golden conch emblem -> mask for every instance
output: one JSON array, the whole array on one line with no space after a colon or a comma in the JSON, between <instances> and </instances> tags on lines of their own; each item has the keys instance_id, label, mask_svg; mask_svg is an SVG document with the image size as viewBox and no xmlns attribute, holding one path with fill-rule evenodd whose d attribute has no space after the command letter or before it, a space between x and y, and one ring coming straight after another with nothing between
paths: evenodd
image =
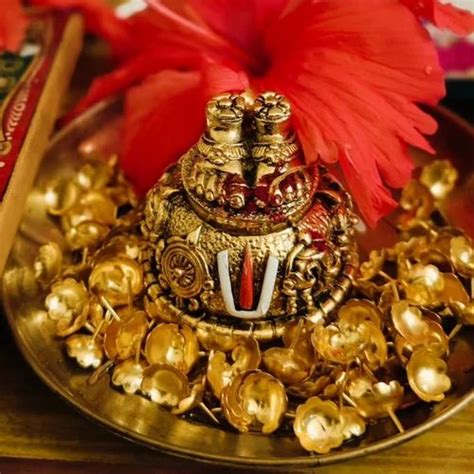
<instances>
[{"instance_id":1,"label":"golden conch emblem","mask_svg":"<svg viewBox=\"0 0 474 474\"><path fill-rule=\"evenodd\" d=\"M339 183L320 165L306 165L292 126L290 104L282 95L268 92L252 100L242 95L228 94L214 98L207 106L207 128L197 144L193 147L169 170L148 195L141 227L148 248L142 260L147 285L146 306L166 315L166 320L172 322L183 321L202 332L218 331L221 335L254 337L258 340L271 340L282 335L286 325L302 316L315 323L327 317L344 299L349 290L357 264L357 258L353 235L354 216L350 198Z\"/></svg>"}]
</instances>

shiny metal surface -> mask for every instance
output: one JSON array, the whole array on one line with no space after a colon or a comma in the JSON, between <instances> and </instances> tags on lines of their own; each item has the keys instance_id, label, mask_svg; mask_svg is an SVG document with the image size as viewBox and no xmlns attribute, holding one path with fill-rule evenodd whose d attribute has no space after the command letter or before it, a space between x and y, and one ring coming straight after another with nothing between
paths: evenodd
<instances>
[{"instance_id":1,"label":"shiny metal surface","mask_svg":"<svg viewBox=\"0 0 474 474\"><path fill-rule=\"evenodd\" d=\"M442 403L435 405L418 404L400 412L400 419L407 430L399 435L389 420L372 425L364 436L327 455L307 455L293 435L264 436L252 434L242 434L203 423L199 420L180 419L142 397L126 395L112 388L107 376L91 387L87 381L89 375L64 356L64 345L54 335L54 322L47 319L43 309L41 295L35 295L33 291L16 296L4 286L3 302L10 325L20 349L31 366L47 385L85 415L125 438L184 457L224 465L245 465L260 468L289 470L342 461L387 448L416 436L444 420L474 399L474 331L465 331L452 347L448 362L450 374L454 381L455 388ZM83 141L99 130L106 130L105 125L116 118L120 111L120 104L103 104L81 117L66 128L52 141L42 166L34 189L29 197L22 224L10 256L6 274L16 268L31 266L40 245L52 240L61 243L61 234L45 213L46 186L55 176L71 173L77 163L77 146L85 146ZM460 188L471 189L467 185L474 166L468 159L474 148L474 134L469 127L439 109L436 114L441 126L435 143L442 156L452 158L464 178ZM364 251L384 245L396 237L391 222L385 221L377 230L361 234ZM415 155L418 161L425 162L427 158L423 155ZM454 217L457 225L462 225L458 212Z\"/></svg>"}]
</instances>

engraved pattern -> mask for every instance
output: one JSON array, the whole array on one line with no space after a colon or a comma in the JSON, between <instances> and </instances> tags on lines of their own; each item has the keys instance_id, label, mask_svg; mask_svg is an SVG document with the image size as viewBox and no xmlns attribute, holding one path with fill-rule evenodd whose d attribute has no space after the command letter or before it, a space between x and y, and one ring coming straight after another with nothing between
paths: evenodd
<instances>
[{"instance_id":1,"label":"engraved pattern","mask_svg":"<svg viewBox=\"0 0 474 474\"><path fill-rule=\"evenodd\" d=\"M189 298L195 296L201 292L205 277L205 272L204 265L197 254L191 250L184 242L173 242L164 251L161 258L161 267L163 275L171 289L176 295L182 298Z\"/></svg>"}]
</instances>

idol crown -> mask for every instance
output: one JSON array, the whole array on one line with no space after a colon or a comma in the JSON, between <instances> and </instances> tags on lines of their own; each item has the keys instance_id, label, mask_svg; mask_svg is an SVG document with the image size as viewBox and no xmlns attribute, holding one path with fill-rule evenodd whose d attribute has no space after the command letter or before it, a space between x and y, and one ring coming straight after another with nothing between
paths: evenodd
<instances>
[{"instance_id":1,"label":"idol crown","mask_svg":"<svg viewBox=\"0 0 474 474\"><path fill-rule=\"evenodd\" d=\"M209 215L211 221L215 215L226 214L226 224L233 222L239 223L239 219L232 221L227 218L228 213L258 227L271 228L276 216L300 214L310 203L318 176L318 169L304 166L301 154L291 122L291 108L289 103L281 94L267 91L252 101L244 95L227 94L216 97L208 103L206 116L207 128L198 143L183 160L183 183L197 211Z\"/></svg>"}]
</instances>

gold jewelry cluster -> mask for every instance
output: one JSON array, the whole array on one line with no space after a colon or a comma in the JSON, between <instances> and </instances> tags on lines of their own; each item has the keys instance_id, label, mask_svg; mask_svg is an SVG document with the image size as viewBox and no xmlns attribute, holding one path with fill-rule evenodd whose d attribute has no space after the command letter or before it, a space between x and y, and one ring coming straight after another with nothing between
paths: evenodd
<instances>
[{"instance_id":1,"label":"gold jewelry cluster","mask_svg":"<svg viewBox=\"0 0 474 474\"><path fill-rule=\"evenodd\" d=\"M203 413L213 424L228 424L238 430L269 434L292 426L302 446L310 452L326 453L351 438L363 435L367 425L390 415L399 430L404 430L395 412L417 400L427 402L439 402L452 387L445 365L451 341L464 325L474 325L474 244L463 232L442 222L439 204L453 188L457 174L448 161L436 161L424 168L420 180L413 180L402 193L398 242L392 247L373 251L358 270L349 300L322 318L301 317L288 320L280 334L259 340L251 330L219 332L210 326L194 324L186 315L192 308L198 270L203 272L202 291L213 290L206 282L212 272L205 272L206 256L192 250L199 238L198 232L185 242L174 235L161 243L158 234L153 243L161 246L160 256L166 263L162 276L170 287L175 279L184 293L174 292L175 312L169 310L169 298L161 305L162 287L151 299L148 291L150 266L150 231L162 229L152 225L165 218L170 209L146 203L156 209L144 238L140 231L147 211L139 207L113 162L86 160L73 178L50 189L50 212L58 221L69 248L65 249L52 242L42 247L34 266L34 283L45 295L45 307L50 319L55 321L58 338L64 338L67 354L85 369L91 369L91 384L109 373L112 385L128 394L140 394L177 415ZM152 192L152 200L172 195L182 199L173 187L164 186ZM187 300L186 312L179 306ZM176 216L175 226L182 224Z\"/></svg>"}]
</instances>

